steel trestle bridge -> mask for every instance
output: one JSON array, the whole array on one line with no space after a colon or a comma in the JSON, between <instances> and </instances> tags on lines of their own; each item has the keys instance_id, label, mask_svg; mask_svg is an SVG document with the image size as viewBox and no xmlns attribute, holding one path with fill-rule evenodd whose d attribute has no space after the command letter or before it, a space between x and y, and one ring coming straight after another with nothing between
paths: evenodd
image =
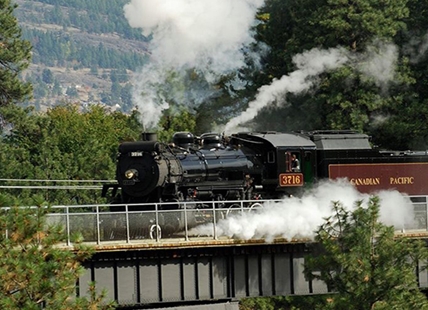
<instances>
[{"instance_id":1,"label":"steel trestle bridge","mask_svg":"<svg viewBox=\"0 0 428 310\"><path fill-rule=\"evenodd\" d=\"M219 201L137 205L94 205L54 206L48 216L48 223L62 224L66 232L65 248L72 248L73 244L71 236L78 233L83 236L84 242L95 247L96 253L83 265L86 271L79 280L78 295L86 295L89 281L96 281L98 290L107 289L107 299L117 300L120 309L151 309L170 306L174 309L206 309L225 310L238 309L237 301L244 297L317 294L329 293L327 287L321 282L306 280L303 274L304 257L311 251L312 240L306 239L290 239L280 236L267 240L262 236L246 240L225 236L218 231L219 224L223 221L262 212L275 205L282 203L285 213L287 206L284 200L271 201ZM412 238L428 239L428 198L424 196L412 197L415 220L411 226L398 228L395 234ZM415 270L421 289L428 289L428 273L424 268Z\"/></svg>"}]
</instances>

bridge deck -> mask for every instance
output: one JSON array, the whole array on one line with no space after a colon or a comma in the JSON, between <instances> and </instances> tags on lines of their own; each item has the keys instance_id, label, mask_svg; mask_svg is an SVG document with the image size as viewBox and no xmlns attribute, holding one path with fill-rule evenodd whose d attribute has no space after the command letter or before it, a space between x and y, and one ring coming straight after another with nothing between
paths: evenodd
<instances>
[{"instance_id":1,"label":"bridge deck","mask_svg":"<svg viewBox=\"0 0 428 310\"><path fill-rule=\"evenodd\" d=\"M152 240L134 240L127 243L123 241L116 241L104 242L100 244L93 242L84 242L88 245L93 245L97 252L105 252L131 250L149 250L170 249L193 248L214 247L237 246L248 246L272 244L304 244L312 241L309 239L295 239L290 241L283 238L277 238L269 243L264 239L259 239L241 240L224 237L216 239L205 237L198 237L188 240L175 238L165 239L161 239L160 241Z\"/></svg>"},{"instance_id":2,"label":"bridge deck","mask_svg":"<svg viewBox=\"0 0 428 310\"><path fill-rule=\"evenodd\" d=\"M93 242L85 242L85 244L93 247L96 252L113 252L118 251L141 250L148 251L153 250L194 248L215 247L246 246L269 245L292 245L313 243L313 240L309 239L294 239L290 240L283 238L276 238L272 241L268 241L264 239L258 239L242 240L225 237L221 237L214 239L211 237L194 237L189 240L182 238L167 238L158 240L146 239L133 240L128 242L123 240L111 241L105 241L101 243ZM400 237L416 239L426 239L428 243L428 231L416 231L400 232L396 232L396 236ZM63 244L64 248L72 248L72 245Z\"/></svg>"}]
</instances>

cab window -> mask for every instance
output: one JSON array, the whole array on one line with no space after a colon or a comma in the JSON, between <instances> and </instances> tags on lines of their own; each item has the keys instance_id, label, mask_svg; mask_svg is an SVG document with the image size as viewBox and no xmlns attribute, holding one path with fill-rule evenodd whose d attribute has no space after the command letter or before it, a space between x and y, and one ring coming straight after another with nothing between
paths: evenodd
<instances>
[{"instance_id":1,"label":"cab window","mask_svg":"<svg viewBox=\"0 0 428 310\"><path fill-rule=\"evenodd\" d=\"M285 165L286 163L287 171L292 172L299 172L301 171L300 164L300 154L297 152L286 152L285 156L286 160Z\"/></svg>"}]
</instances>

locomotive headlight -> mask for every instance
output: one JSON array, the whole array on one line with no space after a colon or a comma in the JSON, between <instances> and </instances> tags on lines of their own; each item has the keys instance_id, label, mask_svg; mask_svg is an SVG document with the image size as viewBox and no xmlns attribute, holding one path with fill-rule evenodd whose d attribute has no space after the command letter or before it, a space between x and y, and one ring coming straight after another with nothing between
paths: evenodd
<instances>
[{"instance_id":1,"label":"locomotive headlight","mask_svg":"<svg viewBox=\"0 0 428 310\"><path fill-rule=\"evenodd\" d=\"M128 179L133 179L138 177L138 171L134 169L130 169L125 172L125 177Z\"/></svg>"}]
</instances>

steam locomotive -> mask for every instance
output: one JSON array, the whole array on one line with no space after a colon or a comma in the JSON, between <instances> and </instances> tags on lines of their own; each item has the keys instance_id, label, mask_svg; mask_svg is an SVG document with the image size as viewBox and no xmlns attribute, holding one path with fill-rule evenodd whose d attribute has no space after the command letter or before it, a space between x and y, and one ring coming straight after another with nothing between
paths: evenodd
<instances>
[{"instance_id":1,"label":"steam locomotive","mask_svg":"<svg viewBox=\"0 0 428 310\"><path fill-rule=\"evenodd\" d=\"M298 195L304 189L322 179L346 178L362 192L372 192L380 190L394 189L410 195L421 195L428 194L428 154L424 152L413 152L381 151L372 147L368 135L349 130L343 131L321 131L284 133L272 132L243 132L226 136L215 133L207 133L197 137L187 132L178 132L173 137L173 143L169 144L158 142L155 134L144 134L144 140L136 142L124 142L119 147L116 178L118 183L104 185L103 196L112 188L115 203L136 203L246 200L279 198L292 195Z\"/></svg>"},{"instance_id":2,"label":"steam locomotive","mask_svg":"<svg viewBox=\"0 0 428 310\"><path fill-rule=\"evenodd\" d=\"M305 189L324 179L347 178L361 192L369 193L381 190L393 189L409 195L428 195L428 152L412 152L382 151L372 147L369 136L353 131L317 131L307 132L302 131L289 133L267 132L243 132L226 136L215 133L207 133L197 137L187 132L179 132L174 135L172 143L167 144L157 141L155 134L143 134L143 140L135 142L125 142L120 145L117 160L116 184L104 184L102 196L112 195L111 211L123 211L123 204L128 204L128 211L143 211L140 217L135 217L135 223L129 223L139 231L137 235L148 235L158 238L162 234L173 234L183 230L185 225L189 227L212 221L212 213L207 210L213 206L204 204L207 201L217 201L216 205L223 209L232 208L231 202L239 200L252 201L263 199L274 199L298 195ZM108 233L116 234L120 231L124 231L125 224L116 222ZM185 215L180 210L183 206L186 201L186 208L202 212L191 212ZM157 218L152 211L155 205L158 211Z\"/></svg>"}]
</instances>

